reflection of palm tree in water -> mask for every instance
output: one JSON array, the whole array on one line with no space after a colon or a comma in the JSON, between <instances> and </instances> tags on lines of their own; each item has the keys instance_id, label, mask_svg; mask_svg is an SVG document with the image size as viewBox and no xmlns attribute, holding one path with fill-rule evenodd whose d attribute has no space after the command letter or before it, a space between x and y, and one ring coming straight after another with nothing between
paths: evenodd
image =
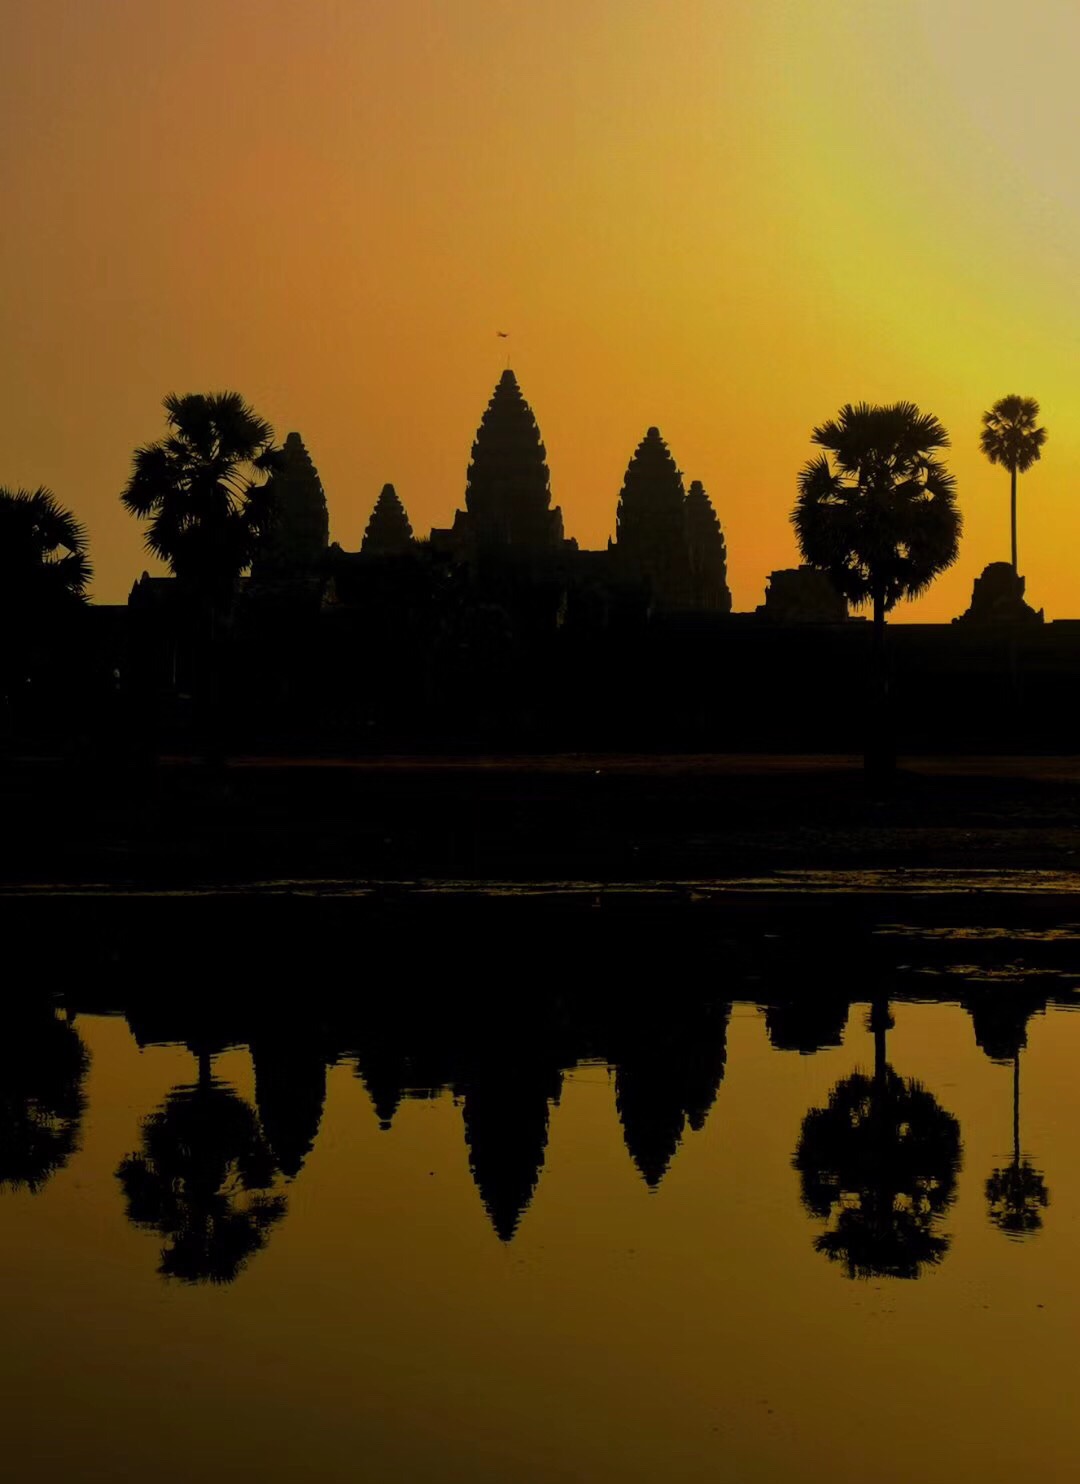
<instances>
[{"instance_id":1,"label":"reflection of palm tree in water","mask_svg":"<svg viewBox=\"0 0 1080 1484\"><path fill-rule=\"evenodd\" d=\"M793 1162L801 1177L803 1203L811 1214L829 1223L815 1241L816 1250L843 1264L849 1277L919 1277L926 1266L938 1264L948 1250L949 1238L938 1230L939 1220L954 1198L961 1151L959 1124L919 1082L901 1077L887 1063L886 1034L892 1022L886 999L874 1000L869 1019L875 1042L874 1076L857 1071L835 1086L826 1107L808 1111Z\"/></svg>"},{"instance_id":2,"label":"reflection of palm tree in water","mask_svg":"<svg viewBox=\"0 0 1080 1484\"><path fill-rule=\"evenodd\" d=\"M1011 974L993 981L974 984L962 998L971 1016L977 1044L994 1063L1013 1063L1013 1142L1011 1163L993 1171L985 1186L990 1220L1009 1236L1020 1238L1042 1228L1042 1211L1050 1202L1043 1175L1021 1153L1020 1126L1020 1054L1027 1045L1027 1026L1032 1016L1044 1012L1048 998L1038 978L1017 977Z\"/></svg>"},{"instance_id":3,"label":"reflection of palm tree in water","mask_svg":"<svg viewBox=\"0 0 1080 1484\"><path fill-rule=\"evenodd\" d=\"M45 1001L12 1009L0 1048L0 1189L39 1191L51 1175L63 1167L78 1146L79 1131L85 1104L83 1084L89 1063L88 1053L72 1023L58 1017Z\"/></svg>"},{"instance_id":4,"label":"reflection of palm tree in water","mask_svg":"<svg viewBox=\"0 0 1080 1484\"><path fill-rule=\"evenodd\" d=\"M986 1184L986 1193L991 1221L1009 1236L1020 1238L1038 1231L1042 1225L1042 1211L1050 1203L1044 1177L1021 1153L1020 1134L1020 1048L1016 1047L1013 1057L1013 1147L1011 1164L993 1171Z\"/></svg>"},{"instance_id":5,"label":"reflection of palm tree in water","mask_svg":"<svg viewBox=\"0 0 1080 1484\"><path fill-rule=\"evenodd\" d=\"M136 1225L157 1230L166 1242L158 1272L188 1282L229 1282L236 1278L250 1256L264 1246L270 1229L285 1213L285 1197L268 1194L275 1180L275 1161L252 1108L232 1088L212 1076L210 1053L200 1053L197 1084L174 1088L162 1106L142 1123L142 1151L128 1156L116 1171L127 1199L129 1217Z\"/></svg>"}]
</instances>

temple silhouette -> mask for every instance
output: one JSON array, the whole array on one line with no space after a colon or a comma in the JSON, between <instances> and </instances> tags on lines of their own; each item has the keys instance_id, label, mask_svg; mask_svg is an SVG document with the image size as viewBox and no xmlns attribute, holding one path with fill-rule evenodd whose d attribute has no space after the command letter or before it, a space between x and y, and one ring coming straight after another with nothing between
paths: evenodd
<instances>
[{"instance_id":1,"label":"temple silhouette","mask_svg":"<svg viewBox=\"0 0 1080 1484\"><path fill-rule=\"evenodd\" d=\"M425 540L417 540L405 506L391 482L384 485L372 509L357 552L330 541L327 500L317 468L299 433L289 432L269 487L276 510L275 522L245 584L245 596L258 605L271 597L316 598L329 606L348 606L371 568L387 558L434 556L466 568L478 584L477 596L517 594L520 601L535 588L555 595L556 609L581 587L630 592L648 609L730 613L725 540L712 502L699 480L688 488L657 428L650 427L629 462L616 510L617 535L603 552L580 551L576 541L565 536L562 510L552 503L551 481L539 425L511 369L501 375L477 430L466 474L464 504L448 528L434 528ZM129 602L139 608L176 601L172 579L144 575L134 585Z\"/></svg>"},{"instance_id":2,"label":"temple silhouette","mask_svg":"<svg viewBox=\"0 0 1080 1484\"><path fill-rule=\"evenodd\" d=\"M408 492L386 481L350 543L337 539L316 459L296 430L274 452L264 503L273 516L227 608L211 621L179 578L141 574L124 605L78 604L32 637L5 701L4 726L27 750L56 743L113 754L341 751L852 751L860 745L865 724L863 695L851 679L866 672L872 628L843 598L823 571L807 566L781 568L766 576L763 601L750 611L733 612L723 514L699 479L686 480L656 425L648 427L610 488L613 536L601 550L584 550L566 529L563 507L556 502L541 428L512 370L506 369L482 414L464 471L464 497L449 524L418 533L408 513ZM1075 738L1061 697L1080 667L1080 620L1047 621L1025 599L1024 580L1006 563L993 563L975 580L971 605L953 624L890 624L887 652L897 748L907 751L1072 749Z\"/></svg>"},{"instance_id":3,"label":"temple silhouette","mask_svg":"<svg viewBox=\"0 0 1080 1484\"><path fill-rule=\"evenodd\" d=\"M321 573L327 582L329 603L347 602L364 570L363 559L403 557L426 545L432 554L469 571L477 602L500 602L515 616L530 608L535 616L547 600L549 623L564 624L568 610L597 597L609 612L621 596L649 611L730 612L725 542L715 510L700 480L688 488L657 428L650 428L630 459L616 508L616 536L603 551L581 551L575 539L566 537L562 509L553 503L547 456L539 426L512 370L506 369L499 380L477 430L466 475L464 503L449 527L433 529L425 542L417 542L405 508L391 483L384 486L374 507L358 554L324 542L322 551L296 540L293 571ZM310 513L303 519L290 515L290 529L306 533L317 528L322 509L322 491L315 468L308 464L304 494ZM345 569L353 570L353 584L336 580Z\"/></svg>"}]
</instances>

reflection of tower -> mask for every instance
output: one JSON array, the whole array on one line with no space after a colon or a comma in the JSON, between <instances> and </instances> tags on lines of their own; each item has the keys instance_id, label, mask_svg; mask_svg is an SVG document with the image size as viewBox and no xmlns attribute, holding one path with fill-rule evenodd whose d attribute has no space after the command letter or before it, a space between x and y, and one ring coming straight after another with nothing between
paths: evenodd
<instances>
[{"instance_id":1,"label":"reflection of tower","mask_svg":"<svg viewBox=\"0 0 1080 1484\"><path fill-rule=\"evenodd\" d=\"M808 1111L793 1162L801 1177L802 1200L809 1213L827 1224L815 1241L815 1249L843 1266L850 1278L880 1276L915 1278L945 1255L950 1239L938 1230L939 1220L954 1198L961 1149L959 1124L919 1082L901 1078L887 1062L886 1037L892 1022L886 999L877 996L872 1005L869 1024L874 1036L875 1063L872 1077L858 1070L834 1086L826 1106Z\"/></svg>"},{"instance_id":2,"label":"reflection of tower","mask_svg":"<svg viewBox=\"0 0 1080 1484\"><path fill-rule=\"evenodd\" d=\"M255 1078L255 1099L262 1128L279 1169L288 1179L296 1176L314 1145L321 1121L326 1092L326 1061L320 1049L301 1040L288 1039L280 1032L272 1037L258 1036L252 1042L251 1049Z\"/></svg>"},{"instance_id":3,"label":"reflection of tower","mask_svg":"<svg viewBox=\"0 0 1080 1484\"><path fill-rule=\"evenodd\" d=\"M355 1054L356 1071L370 1098L381 1130L389 1130L402 1098L408 1074L408 1060L403 1053L372 1035L363 1041L363 1049Z\"/></svg>"},{"instance_id":4,"label":"reflection of tower","mask_svg":"<svg viewBox=\"0 0 1080 1484\"><path fill-rule=\"evenodd\" d=\"M477 555L535 556L557 551L563 543L562 515L558 507L552 508L546 453L535 418L510 368L504 371L478 427L468 471L464 513L458 512L454 530L465 538L467 547Z\"/></svg>"},{"instance_id":5,"label":"reflection of tower","mask_svg":"<svg viewBox=\"0 0 1080 1484\"><path fill-rule=\"evenodd\" d=\"M621 1038L617 1049L615 1083L616 1105L628 1151L650 1189L657 1188L678 1148L687 1124L695 1131L701 1130L719 1089L726 1065L726 1035L730 1004L698 1007L666 1023L645 1019Z\"/></svg>"},{"instance_id":6,"label":"reflection of tower","mask_svg":"<svg viewBox=\"0 0 1080 1484\"><path fill-rule=\"evenodd\" d=\"M458 1090L463 1093L463 1120L470 1167L482 1201L498 1237L506 1243L512 1239L535 1190L543 1166L548 1134L550 1104L558 1100L563 1075L556 1067L538 1063L508 1062L470 1074Z\"/></svg>"}]
</instances>

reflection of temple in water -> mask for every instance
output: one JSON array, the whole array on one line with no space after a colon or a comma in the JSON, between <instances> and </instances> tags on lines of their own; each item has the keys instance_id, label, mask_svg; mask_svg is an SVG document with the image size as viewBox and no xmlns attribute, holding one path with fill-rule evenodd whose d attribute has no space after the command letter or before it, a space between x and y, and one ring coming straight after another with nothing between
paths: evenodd
<instances>
[{"instance_id":1,"label":"reflection of temple in water","mask_svg":"<svg viewBox=\"0 0 1080 1484\"><path fill-rule=\"evenodd\" d=\"M548 1137L549 1111L561 1091L562 1075L559 1070L529 1057L513 1058L469 1077L457 1090L461 1093L465 1140L469 1153L469 1167L484 1207L499 1238L508 1242L513 1238L522 1215L532 1199L543 1166Z\"/></svg>"},{"instance_id":2,"label":"reflection of temple in water","mask_svg":"<svg viewBox=\"0 0 1080 1484\"><path fill-rule=\"evenodd\" d=\"M231 993L174 992L132 983L121 999L136 1044L186 1046L193 1073L142 1118L139 1137L116 1172L130 1220L160 1238L160 1273L187 1282L230 1282L271 1241L320 1136L330 1067L349 1067L362 1084L380 1128L391 1138L402 1102L451 1095L460 1111L461 1151L493 1233L504 1243L514 1239L543 1180L551 1121L568 1073L581 1064L606 1066L625 1149L647 1189L658 1191L687 1139L703 1126L727 1072L731 1003L749 1000L688 990L657 997L621 988L632 957L609 954L610 988L551 994L539 945L532 978L522 978L512 1009L500 987L488 984L451 996L431 988L383 997L322 993L283 1002L260 990L254 977ZM874 1067L851 1071L804 1120L794 1159L806 1211L819 1226L814 1246L852 1276L916 1277L940 1262L950 1247L944 1221L955 1197L960 1160L960 1127L928 1088L892 1068L886 1051L891 1014L883 994L871 1003ZM76 1022L39 997L11 1011L0 1061L0 1189L40 1190L77 1150L87 1058ZM1050 1196L1021 1142L1020 1070L1031 1017L1075 995L1045 971L990 981L978 966L933 965L934 976L970 1011L976 1040L991 1059L1012 1069L1012 1151L985 1183L989 1219L1009 1237L1038 1231ZM775 972L756 979L763 1031L776 1051L809 1056L841 1045L860 969L799 994L783 956ZM214 1075L218 1054L240 1046L250 1051L253 1093L250 1100ZM918 964L886 977L926 994ZM281 950L279 965L285 973L297 948Z\"/></svg>"},{"instance_id":3,"label":"reflection of temple in water","mask_svg":"<svg viewBox=\"0 0 1080 1484\"><path fill-rule=\"evenodd\" d=\"M702 1005L691 1018L677 1018L666 1024L657 1015L630 1015L628 1026L620 1027L610 1054L615 1067L616 1103L628 1151L649 1188L656 1189L678 1150L687 1127L699 1132L718 1093L726 1065L726 1036L730 1004Z\"/></svg>"}]
</instances>

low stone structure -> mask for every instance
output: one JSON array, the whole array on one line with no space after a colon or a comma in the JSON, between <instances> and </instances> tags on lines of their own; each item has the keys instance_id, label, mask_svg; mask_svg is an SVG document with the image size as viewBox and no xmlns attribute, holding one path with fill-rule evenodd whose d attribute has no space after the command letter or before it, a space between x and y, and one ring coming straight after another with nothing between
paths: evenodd
<instances>
[{"instance_id":1,"label":"low stone structure","mask_svg":"<svg viewBox=\"0 0 1080 1484\"><path fill-rule=\"evenodd\" d=\"M757 616L771 623L784 624L825 623L841 623L849 618L847 603L826 574L818 569L805 565L794 569L782 569L772 572L767 579L765 602L756 609Z\"/></svg>"},{"instance_id":2,"label":"low stone structure","mask_svg":"<svg viewBox=\"0 0 1080 1484\"><path fill-rule=\"evenodd\" d=\"M971 605L965 613L954 619L953 623L995 627L1028 626L1044 623L1044 610L1034 610L1024 599L1025 581L1008 562L995 562L989 564L974 581Z\"/></svg>"}]
</instances>

